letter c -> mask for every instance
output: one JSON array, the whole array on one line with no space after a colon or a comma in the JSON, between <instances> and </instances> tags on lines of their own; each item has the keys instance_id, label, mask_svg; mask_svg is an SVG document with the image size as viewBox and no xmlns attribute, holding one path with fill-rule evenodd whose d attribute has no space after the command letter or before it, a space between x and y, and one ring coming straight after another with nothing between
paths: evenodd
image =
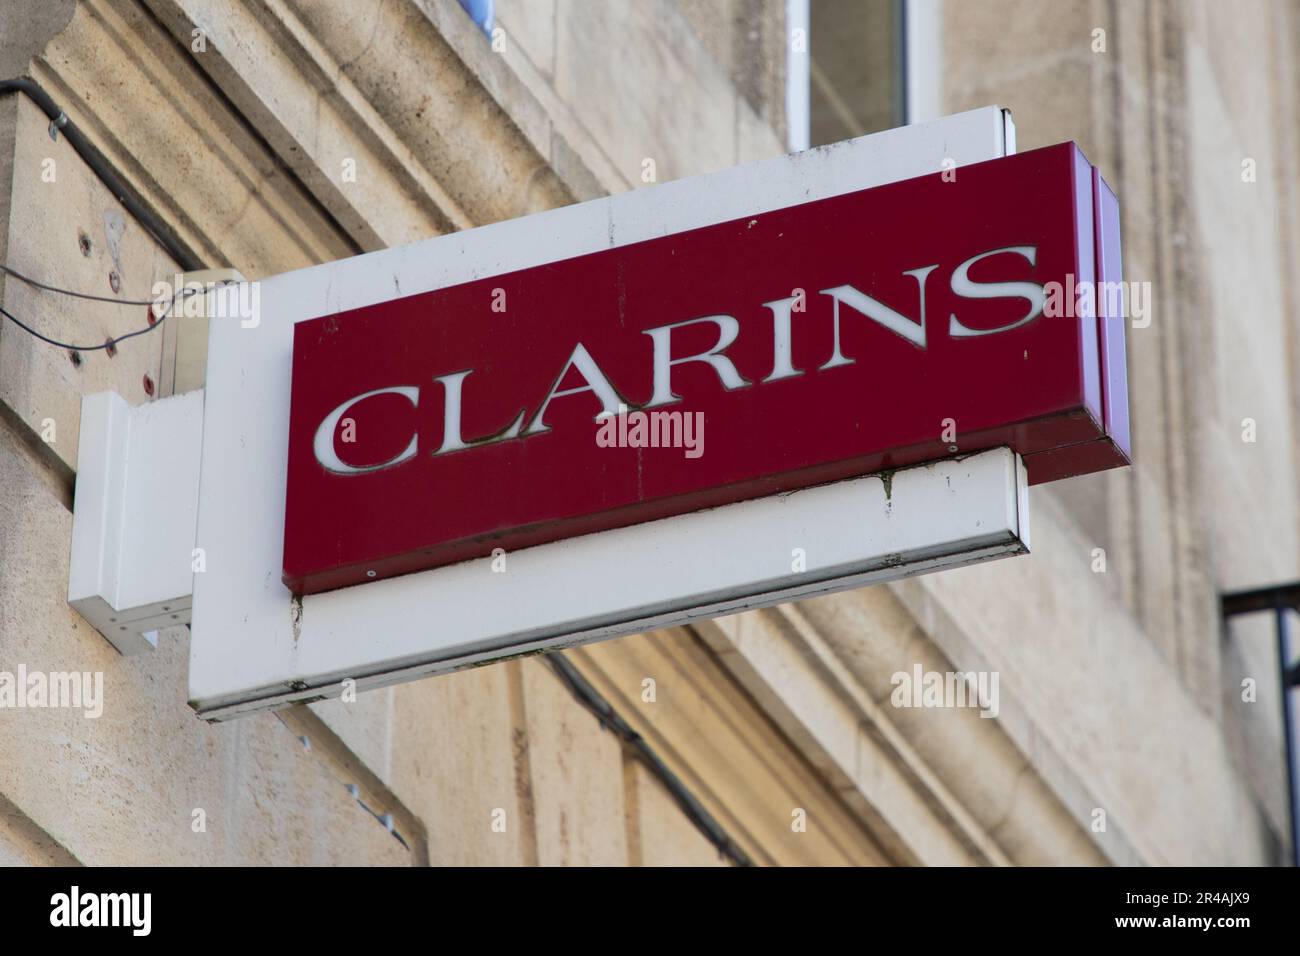
<instances>
[{"instance_id":1,"label":"letter c","mask_svg":"<svg viewBox=\"0 0 1300 956\"><path fill-rule=\"evenodd\" d=\"M346 401L333 410L322 422L316 431L313 444L316 460L329 471L339 474L354 474L371 472L392 466L414 457L417 452L418 437L414 434L405 450L394 458L378 464L366 466L354 466L346 464L338 457L334 444L334 436L338 423L352 406L372 396L390 393L402 395L414 405L418 406L419 388L414 386L399 386L377 389L364 393Z\"/></svg>"}]
</instances>

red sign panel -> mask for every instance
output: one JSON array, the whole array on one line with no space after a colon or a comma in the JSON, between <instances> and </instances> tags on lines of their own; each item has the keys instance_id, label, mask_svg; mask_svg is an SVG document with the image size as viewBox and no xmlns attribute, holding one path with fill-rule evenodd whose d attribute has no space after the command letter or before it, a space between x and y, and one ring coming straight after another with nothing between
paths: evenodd
<instances>
[{"instance_id":1,"label":"red sign panel","mask_svg":"<svg viewBox=\"0 0 1300 956\"><path fill-rule=\"evenodd\" d=\"M1100 283L1119 283L1118 209L1108 188L1072 143L738 219L300 323L295 327L283 581L296 593L311 593L807 486L1006 444L1024 456L1031 483L1123 465L1128 459L1123 315Z\"/></svg>"}]
</instances>

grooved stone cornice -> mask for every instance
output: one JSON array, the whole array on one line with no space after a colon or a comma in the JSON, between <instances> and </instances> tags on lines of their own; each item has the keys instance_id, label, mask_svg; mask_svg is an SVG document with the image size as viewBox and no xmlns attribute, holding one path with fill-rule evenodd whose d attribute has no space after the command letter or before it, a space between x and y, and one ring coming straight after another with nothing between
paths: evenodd
<instances>
[{"instance_id":1,"label":"grooved stone cornice","mask_svg":"<svg viewBox=\"0 0 1300 956\"><path fill-rule=\"evenodd\" d=\"M600 159L600 151L573 127L568 138L553 126L559 103L543 105L515 69L528 67L522 57L498 54L457 7L403 0L360 6L305 0L252 0L239 6L210 0L144 0L179 40L191 42L196 28L203 33L208 52L194 55L198 64L263 133L279 156L364 249L407 242L447 231L512 218L626 187L607 170L596 176L578 153ZM355 177L344 180L344 165L355 162Z\"/></svg>"},{"instance_id":2,"label":"grooved stone cornice","mask_svg":"<svg viewBox=\"0 0 1300 956\"><path fill-rule=\"evenodd\" d=\"M357 249L286 170L281 162L203 77L187 48L181 48L140 4L89 0L79 4L67 28L53 38L31 68L32 76L44 86L199 259L211 265L233 265L251 277L282 271L353 253Z\"/></svg>"},{"instance_id":3,"label":"grooved stone cornice","mask_svg":"<svg viewBox=\"0 0 1300 956\"><path fill-rule=\"evenodd\" d=\"M598 181L569 145L558 143L542 108L468 22L440 24L447 12L402 0L362 8L283 0L257 0L236 4L197 0L84 1L30 69L200 259L212 265L232 265L251 278L564 204L575 197L550 166L552 153L585 197L620 187L616 180ZM511 99L509 115L439 31L477 45L498 96Z\"/></svg>"}]
</instances>

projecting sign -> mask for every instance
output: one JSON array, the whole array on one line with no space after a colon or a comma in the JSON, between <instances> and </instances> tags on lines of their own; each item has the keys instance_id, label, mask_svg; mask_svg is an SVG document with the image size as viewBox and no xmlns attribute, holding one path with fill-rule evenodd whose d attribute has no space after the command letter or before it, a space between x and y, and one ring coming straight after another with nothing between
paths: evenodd
<instances>
[{"instance_id":1,"label":"projecting sign","mask_svg":"<svg viewBox=\"0 0 1300 956\"><path fill-rule=\"evenodd\" d=\"M294 592L311 593L748 499L992 447L1009 446L1024 457L1030 483L1125 464L1125 437L1107 429L1107 406L1118 402L1103 371L1123 370L1123 337L1048 304L1052 291L1091 285L1098 275L1094 201L1111 200L1077 147L1066 144L970 166L951 180L939 173L770 211L301 322L294 331L283 580Z\"/></svg>"},{"instance_id":2,"label":"projecting sign","mask_svg":"<svg viewBox=\"0 0 1300 956\"><path fill-rule=\"evenodd\" d=\"M364 688L539 650L1027 551L1027 484L1123 465L1128 459L1123 318L1109 295L1080 310L1073 290L1119 282L1118 210L1112 193L1072 143L1014 156L1008 118L991 108L265 279L258 327L211 323L197 542L208 565L194 580L190 703L210 719L336 694L345 678Z\"/></svg>"}]
</instances>

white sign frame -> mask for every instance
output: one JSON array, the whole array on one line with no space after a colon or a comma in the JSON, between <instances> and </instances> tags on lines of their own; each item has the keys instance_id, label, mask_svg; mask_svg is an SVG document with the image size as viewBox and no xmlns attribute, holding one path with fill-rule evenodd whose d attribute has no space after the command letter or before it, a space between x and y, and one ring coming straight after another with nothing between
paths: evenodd
<instances>
[{"instance_id":1,"label":"white sign frame","mask_svg":"<svg viewBox=\"0 0 1300 956\"><path fill-rule=\"evenodd\" d=\"M255 328L235 318L211 321L196 540L205 570L194 575L189 697L199 715L214 720L340 693L346 677L364 689L556 646L564 646L1028 551L1027 493L1023 463L1006 448L900 471L886 481L872 476L548 544L507 555L505 573L494 571L490 557L295 600L281 582L293 325L305 320L805 202L1014 153L1014 131L1004 110L990 107L951 117L280 275L260 282L260 316Z\"/></svg>"}]
</instances>

